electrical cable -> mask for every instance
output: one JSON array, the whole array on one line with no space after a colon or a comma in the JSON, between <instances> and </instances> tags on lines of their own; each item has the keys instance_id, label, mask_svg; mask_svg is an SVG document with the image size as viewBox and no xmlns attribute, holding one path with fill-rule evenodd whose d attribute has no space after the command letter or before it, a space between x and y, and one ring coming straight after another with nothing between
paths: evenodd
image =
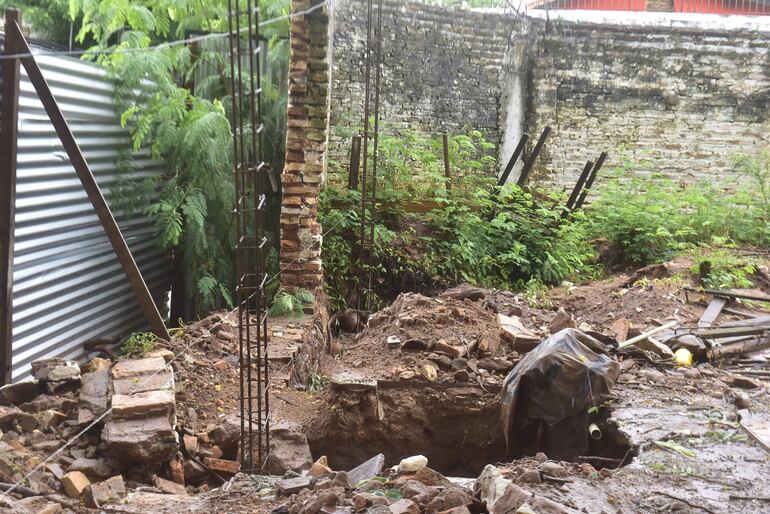
<instances>
[{"instance_id":1,"label":"electrical cable","mask_svg":"<svg viewBox=\"0 0 770 514\"><path fill-rule=\"evenodd\" d=\"M58 51L42 51L38 52L0 55L0 60L18 59L30 57L42 57L46 56L59 57L68 57L90 55L105 55L128 54L150 52L164 50L168 48L213 39L223 39L230 36L226 31L221 33L213 33L196 36L188 38L161 43L157 45L140 48L131 48L96 50L90 49L86 50ZM257 25L260 27L266 26L277 22L291 19L309 14L327 5L332 0L322 0L322 2L308 9L262 21ZM248 31L248 26L239 30L243 32Z\"/></svg>"}]
</instances>

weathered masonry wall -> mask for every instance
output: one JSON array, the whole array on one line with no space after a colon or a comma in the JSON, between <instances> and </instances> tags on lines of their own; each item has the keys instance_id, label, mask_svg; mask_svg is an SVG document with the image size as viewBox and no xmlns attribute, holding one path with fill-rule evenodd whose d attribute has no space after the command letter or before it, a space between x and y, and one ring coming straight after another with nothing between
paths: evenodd
<instances>
[{"instance_id":1,"label":"weathered masonry wall","mask_svg":"<svg viewBox=\"0 0 770 514\"><path fill-rule=\"evenodd\" d=\"M285 167L282 174L281 253L282 285L289 288L301 287L313 289L319 286L322 280L320 255L321 237L321 226L317 219L317 201L325 170L325 156L327 141L328 109L328 62L327 58L328 18L326 7L306 15L292 18L290 39L291 51L289 71L288 120ZM319 0L292 0L292 12L304 11L317 4Z\"/></svg>"},{"instance_id":2,"label":"weathered masonry wall","mask_svg":"<svg viewBox=\"0 0 770 514\"><path fill-rule=\"evenodd\" d=\"M554 132L532 177L542 181L573 184L586 160L593 159L603 150L609 150L612 163L617 164L623 155L635 163L643 163L637 173L661 172L675 179L689 182L698 180L723 181L731 173L730 157L736 153L753 154L769 146L770 133L770 32L751 28L731 18L710 17L711 25L701 23L709 17L700 16L698 20L676 22L677 17L662 20L658 14L658 21L642 16L633 24L579 22L534 20L521 26L530 54L527 63L527 96L523 101L524 124L530 133L537 134L547 124Z\"/></svg>"},{"instance_id":3,"label":"weathered masonry wall","mask_svg":"<svg viewBox=\"0 0 770 514\"><path fill-rule=\"evenodd\" d=\"M497 144L500 138L499 110L502 87L501 74L513 17L507 15L437 7L397 0L383 0L382 17L382 66L380 112L384 132L409 127L431 137L437 137L444 132L458 133L466 126L487 132L488 139ZM333 10L330 159L348 166L351 135L360 132L362 126L365 84L366 4L365 0L339 0ZM375 72L372 64L372 81Z\"/></svg>"},{"instance_id":4,"label":"weathered masonry wall","mask_svg":"<svg viewBox=\"0 0 770 514\"><path fill-rule=\"evenodd\" d=\"M381 119L386 131L410 127L435 137L444 131L455 132L466 126L486 131L490 140L498 145L501 166L507 161L523 131L531 133L530 150L545 124L554 130L532 175L535 180L572 185L587 159L595 159L603 149L611 153L607 166L619 163L622 157L643 164L640 173L660 172L685 181L720 178L729 173L733 153L754 153L770 141L767 109L770 98L770 22L764 18L663 13L551 12L549 21L539 10L517 19L499 12L455 10L393 0L383 1L383 73L381 91ZM359 133L363 121L366 21L366 3L362 0L339 0L333 8L329 161L347 167L351 135Z\"/></svg>"}]
</instances>

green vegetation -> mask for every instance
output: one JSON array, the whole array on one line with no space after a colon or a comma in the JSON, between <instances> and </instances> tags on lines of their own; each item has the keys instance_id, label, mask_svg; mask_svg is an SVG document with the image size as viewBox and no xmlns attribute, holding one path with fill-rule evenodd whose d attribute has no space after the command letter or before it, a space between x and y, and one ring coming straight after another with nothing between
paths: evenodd
<instances>
[{"instance_id":1,"label":"green vegetation","mask_svg":"<svg viewBox=\"0 0 770 514\"><path fill-rule=\"evenodd\" d=\"M450 137L451 188L444 174L442 139L427 139L410 130L398 136L385 133L380 136L378 191L374 245L370 254L362 257L356 255L359 225L360 192L345 189L347 174L341 165L330 166L329 183L322 193L319 213L323 226L335 228L324 240L323 254L327 292L336 308L357 304L356 294L361 277L365 278L362 289L367 298L372 293L373 308L379 308L396 291L436 277L449 283L464 281L484 286L504 288L528 288L536 293L543 284L557 284L571 274L590 271L593 255L582 215L562 219L558 206L563 204L563 198L540 191L528 192L509 185L500 191L496 188L495 159L490 155L492 147L477 130ZM362 267L365 273L355 273Z\"/></svg>"},{"instance_id":2,"label":"green vegetation","mask_svg":"<svg viewBox=\"0 0 770 514\"><path fill-rule=\"evenodd\" d=\"M450 137L451 189L444 174L441 139L427 139L409 130L398 136L385 132L380 139L378 189L374 245L367 255L357 255L361 193L346 189L347 171L338 163L330 163L330 179L321 196L319 216L326 229L334 228L324 241L323 253L327 293L336 309L358 304L359 281L365 298L372 297L372 310L381 307L401 290L429 288L431 284L449 285L464 281L483 286L523 290L532 304L543 302L546 285L558 284L567 278L596 278L604 272L589 242L597 238L607 239L618 264L635 266L667 260L683 252L693 252L695 274L703 273L702 262L708 261L710 267L700 279L706 287L749 287L756 262L728 250L737 245L770 245L770 154L763 154L757 159L735 159L735 175L723 184L681 184L656 173L649 177L640 172L651 164L621 159L620 165L604 174L588 208L563 218L560 206L564 204L563 194L508 185L499 192L495 186L495 168L490 145L477 130ZM706 251L710 247L723 248L717 251Z\"/></svg>"},{"instance_id":3,"label":"green vegetation","mask_svg":"<svg viewBox=\"0 0 770 514\"><path fill-rule=\"evenodd\" d=\"M22 11L22 21L25 26L31 26L31 36L45 39L69 49L71 42L75 48L79 48L75 41L70 38L81 29L81 18L69 19L69 0L0 0L0 9L4 12L6 8L15 7Z\"/></svg>"},{"instance_id":4,"label":"green vegetation","mask_svg":"<svg viewBox=\"0 0 770 514\"><path fill-rule=\"evenodd\" d=\"M275 294L269 311L269 315L274 317L287 315L288 317L298 318L302 316L304 307L313 303L316 299L311 292L305 289L300 288L293 291L289 291L281 289Z\"/></svg>"},{"instance_id":5,"label":"green vegetation","mask_svg":"<svg viewBox=\"0 0 770 514\"><path fill-rule=\"evenodd\" d=\"M737 254L725 249L721 249L708 252L704 252L696 255L691 271L695 275L700 275L701 285L706 288L718 289L729 288L752 288L753 284L750 277L757 271L757 259L750 256Z\"/></svg>"},{"instance_id":6,"label":"green vegetation","mask_svg":"<svg viewBox=\"0 0 770 514\"><path fill-rule=\"evenodd\" d=\"M159 340L157 336L151 332L139 332L137 333L132 333L123 343L120 348L121 353L124 358L138 358L153 350Z\"/></svg>"},{"instance_id":7,"label":"green vegetation","mask_svg":"<svg viewBox=\"0 0 770 514\"><path fill-rule=\"evenodd\" d=\"M328 387L330 382L327 377L315 372L310 375L308 383L307 388L308 393L312 394L316 394Z\"/></svg>"},{"instance_id":8,"label":"green vegetation","mask_svg":"<svg viewBox=\"0 0 770 514\"><path fill-rule=\"evenodd\" d=\"M232 212L234 197L231 167L231 100L229 63L226 39L220 37L192 45L166 45L150 52L102 54L96 59L118 79L116 98L123 124L130 129L134 151L148 147L154 158L162 160L167 171L163 177L138 179L131 172L130 151L122 165L127 171L121 184L113 191L112 200L117 207L129 213L140 211L154 222L158 246L173 253L176 266L182 268L192 314L203 314L214 308L233 304L234 270L234 228ZM83 21L75 40L82 44L93 41L93 50L138 49L186 38L191 34L227 31L227 2L223 0L70 0L69 17ZM265 155L275 169L281 169L284 152L288 50L288 19L262 27L261 34L269 41L268 70L263 76L263 112L267 133ZM289 0L260 1L262 20L289 13ZM277 206L277 196L269 201L274 210Z\"/></svg>"},{"instance_id":9,"label":"green vegetation","mask_svg":"<svg viewBox=\"0 0 770 514\"><path fill-rule=\"evenodd\" d=\"M705 245L723 245L727 243L754 245L770 245L770 174L768 170L770 158L765 154L761 160L751 159L738 159L735 176L721 184L705 183L683 184L656 174L648 178L633 173L642 167L649 167L649 163L635 163L625 160L615 170L610 170L590 207L587 222L590 236L607 238L624 262L640 265L666 260L683 251Z\"/></svg>"}]
</instances>

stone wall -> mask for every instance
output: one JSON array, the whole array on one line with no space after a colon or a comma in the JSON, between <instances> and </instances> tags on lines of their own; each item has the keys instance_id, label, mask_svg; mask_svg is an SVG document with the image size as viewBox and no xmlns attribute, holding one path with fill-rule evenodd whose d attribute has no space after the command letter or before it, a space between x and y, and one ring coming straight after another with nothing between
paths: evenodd
<instances>
[{"instance_id":1,"label":"stone wall","mask_svg":"<svg viewBox=\"0 0 770 514\"><path fill-rule=\"evenodd\" d=\"M396 0L383 0L382 21L382 68L380 106L381 131L392 131L409 127L431 137L439 137L443 132L458 133L466 126L487 132L488 139L496 144L500 141L499 109L502 86L501 74L507 46L506 42L512 26L512 17L498 13L482 13L459 9L450 9ZM339 0L334 6L332 56L330 158L346 169L349 159L350 137L360 132L363 123L365 82L366 4L365 0ZM372 65L371 78L376 73Z\"/></svg>"},{"instance_id":2,"label":"stone wall","mask_svg":"<svg viewBox=\"0 0 770 514\"><path fill-rule=\"evenodd\" d=\"M285 167L282 175L281 252L282 285L287 288L304 287L312 290L321 285L322 279L320 249L322 236L320 224L317 219L317 201L325 170L325 156L327 141L329 91L328 56L328 15L325 7L306 15L292 18L290 38L291 48L289 71L288 120ZM292 12L305 11L320 0L292 0Z\"/></svg>"},{"instance_id":3,"label":"stone wall","mask_svg":"<svg viewBox=\"0 0 770 514\"><path fill-rule=\"evenodd\" d=\"M625 158L641 164L637 172L644 174L656 171L681 181L724 181L731 172L730 157L737 153L755 154L770 143L770 33L766 30L751 30L737 22L726 26L730 19L711 17L711 25L689 21L676 22L676 14L657 22L640 12L636 23L603 23L533 20L522 26L530 53L527 63L527 96L523 99L524 125L530 134L538 134L546 124L554 129L542 157L532 174L534 180L573 185L586 160L594 160L603 149L610 153L609 167Z\"/></svg>"},{"instance_id":4,"label":"stone wall","mask_svg":"<svg viewBox=\"0 0 770 514\"><path fill-rule=\"evenodd\" d=\"M531 135L525 158L545 125L553 131L531 175L532 180L571 188L587 160L594 160L603 150L610 153L604 169L625 161L637 163L637 173L660 172L681 181L725 181L732 172L731 157L737 153L756 154L770 143L770 19L667 13L530 12L528 17L514 18L499 12L454 10L395 0L383 0L382 72L380 117L384 133L409 127L430 136L460 132L465 126L486 131L489 140L498 145L499 165L504 166L523 131ZM366 28L365 0L340 0L292 21L286 166L283 175L281 262L284 286L315 288L322 282L320 253L321 229L316 217L318 195L328 162L343 169L348 166L350 137L360 132L363 121ZM294 12L306 9L319 0L291 0Z\"/></svg>"}]
</instances>

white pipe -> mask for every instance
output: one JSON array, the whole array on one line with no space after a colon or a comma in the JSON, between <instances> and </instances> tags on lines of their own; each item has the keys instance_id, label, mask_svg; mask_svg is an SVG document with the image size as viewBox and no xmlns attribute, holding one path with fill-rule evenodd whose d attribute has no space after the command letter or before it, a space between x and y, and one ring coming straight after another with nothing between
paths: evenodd
<instances>
[{"instance_id":1,"label":"white pipe","mask_svg":"<svg viewBox=\"0 0 770 514\"><path fill-rule=\"evenodd\" d=\"M618 344L618 349L620 349L634 344L647 338L651 336L665 331L678 325L680 323L675 320L650 330L630 339Z\"/></svg>"},{"instance_id":2,"label":"white pipe","mask_svg":"<svg viewBox=\"0 0 770 514\"><path fill-rule=\"evenodd\" d=\"M588 428L589 429L589 433L592 439L597 440L601 439L602 437L602 432L598 425L595 423L591 423Z\"/></svg>"}]
</instances>

